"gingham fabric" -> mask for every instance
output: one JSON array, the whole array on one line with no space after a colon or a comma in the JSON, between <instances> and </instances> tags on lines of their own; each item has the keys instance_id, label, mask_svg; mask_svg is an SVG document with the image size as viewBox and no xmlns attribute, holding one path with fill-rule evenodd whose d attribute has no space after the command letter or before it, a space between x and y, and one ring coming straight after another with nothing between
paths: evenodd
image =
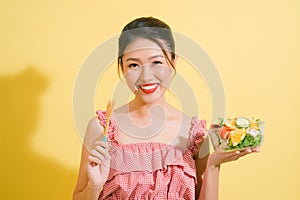
<instances>
[{"instance_id":1,"label":"gingham fabric","mask_svg":"<svg viewBox=\"0 0 300 200\"><path fill-rule=\"evenodd\" d=\"M156 142L150 142L127 144L121 144L117 139L118 129L114 120L110 120L108 131L108 141L113 149L111 156L111 164L109 176L100 194L99 199L127 200L128 199L164 199L170 199L174 200L181 199L195 199L196 169L193 157L194 153L198 151L197 143L201 142L206 133L206 120L199 120L193 116L189 133L188 148L183 148L173 145ZM100 121L100 125L104 127L107 119L105 111L100 110L96 112Z\"/></svg>"}]
</instances>

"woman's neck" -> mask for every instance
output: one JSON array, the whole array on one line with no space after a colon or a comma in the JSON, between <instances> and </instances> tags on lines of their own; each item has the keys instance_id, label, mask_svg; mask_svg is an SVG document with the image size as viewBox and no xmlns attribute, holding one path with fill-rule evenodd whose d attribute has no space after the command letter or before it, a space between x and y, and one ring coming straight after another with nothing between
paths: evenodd
<instances>
[{"instance_id":1,"label":"woman's neck","mask_svg":"<svg viewBox=\"0 0 300 200\"><path fill-rule=\"evenodd\" d=\"M128 106L129 112L130 113L137 117L143 117L141 118L148 117L149 117L150 112L153 107L161 107L161 109L166 110L167 107L169 107L169 105L165 100L164 98L163 98L158 101L156 101L152 103L148 103L140 102L139 100L135 99L130 102Z\"/></svg>"}]
</instances>

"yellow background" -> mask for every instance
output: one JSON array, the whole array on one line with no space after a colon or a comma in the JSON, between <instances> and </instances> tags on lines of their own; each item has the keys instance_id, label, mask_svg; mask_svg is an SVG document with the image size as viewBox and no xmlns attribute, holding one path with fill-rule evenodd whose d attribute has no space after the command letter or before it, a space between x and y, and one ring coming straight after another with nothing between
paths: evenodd
<instances>
[{"instance_id":1,"label":"yellow background","mask_svg":"<svg viewBox=\"0 0 300 200\"><path fill-rule=\"evenodd\" d=\"M60 200L70 199L76 181L81 149L81 142L73 124L72 98L73 86L82 63L97 45L120 32L123 26L132 19L142 16L154 16L166 21L173 29L190 37L204 48L214 61L222 77L226 94L226 108L228 116L242 115L247 116L256 116L266 121L265 140L261 153L243 158L236 162L224 164L221 169L220 192L220 200L234 199L239 200L264 199L300 199L298 184L300 177L299 147L300 135L298 126L300 118L300 82L298 77L300 73L299 59L300 45L300 3L296 0L263 0L241 1L237 0L219 1L168 1L164 0L140 1L112 1L30 0L26 1L2 0L0 6L0 81L1 100L0 121L1 142L0 199L47 199ZM96 106L103 108L108 97L99 95ZM202 116L206 117L210 114L204 109Z\"/></svg>"}]
</instances>

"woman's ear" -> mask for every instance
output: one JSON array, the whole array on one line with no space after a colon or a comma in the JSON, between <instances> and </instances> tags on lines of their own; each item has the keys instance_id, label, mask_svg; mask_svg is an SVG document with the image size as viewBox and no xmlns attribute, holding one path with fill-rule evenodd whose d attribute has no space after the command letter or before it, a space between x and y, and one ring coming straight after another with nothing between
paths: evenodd
<instances>
[{"instance_id":1,"label":"woman's ear","mask_svg":"<svg viewBox=\"0 0 300 200\"><path fill-rule=\"evenodd\" d=\"M122 74L123 76L124 74L124 70L123 65L120 65L120 70Z\"/></svg>"},{"instance_id":2,"label":"woman's ear","mask_svg":"<svg viewBox=\"0 0 300 200\"><path fill-rule=\"evenodd\" d=\"M118 68L118 73L120 78L122 74L124 77L124 69L123 65L122 60L121 58L118 58L118 64L117 62Z\"/></svg>"},{"instance_id":3,"label":"woman's ear","mask_svg":"<svg viewBox=\"0 0 300 200\"><path fill-rule=\"evenodd\" d=\"M177 55L179 54L175 54L175 58L173 59L172 60L172 64L175 69L177 62L179 56Z\"/></svg>"},{"instance_id":4,"label":"woman's ear","mask_svg":"<svg viewBox=\"0 0 300 200\"><path fill-rule=\"evenodd\" d=\"M172 75L173 76L176 71L176 67L177 61L179 56L176 54L175 55L175 56L171 61L172 68L170 65L170 68L169 68Z\"/></svg>"}]
</instances>

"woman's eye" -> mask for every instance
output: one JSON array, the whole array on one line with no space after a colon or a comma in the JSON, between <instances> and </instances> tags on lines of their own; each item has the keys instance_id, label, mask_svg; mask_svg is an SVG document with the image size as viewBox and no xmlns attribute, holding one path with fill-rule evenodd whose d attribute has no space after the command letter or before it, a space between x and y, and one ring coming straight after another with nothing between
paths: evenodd
<instances>
[{"instance_id":1,"label":"woman's eye","mask_svg":"<svg viewBox=\"0 0 300 200\"><path fill-rule=\"evenodd\" d=\"M135 63L133 63L129 65L129 68L134 68L139 67L139 65Z\"/></svg>"},{"instance_id":2,"label":"woman's eye","mask_svg":"<svg viewBox=\"0 0 300 200\"><path fill-rule=\"evenodd\" d=\"M154 61L153 64L154 65L162 64L162 62L160 61Z\"/></svg>"}]
</instances>

